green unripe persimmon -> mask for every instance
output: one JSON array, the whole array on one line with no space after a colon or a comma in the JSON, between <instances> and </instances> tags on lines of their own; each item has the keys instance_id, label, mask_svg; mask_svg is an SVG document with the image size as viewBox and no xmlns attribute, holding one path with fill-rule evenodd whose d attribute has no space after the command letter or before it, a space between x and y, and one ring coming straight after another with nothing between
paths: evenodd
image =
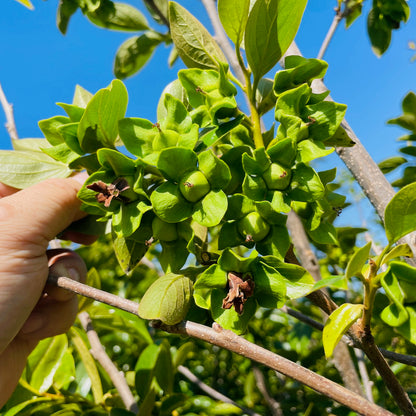
<instances>
[{"instance_id":1,"label":"green unripe persimmon","mask_svg":"<svg viewBox=\"0 0 416 416\"><path fill-rule=\"evenodd\" d=\"M194 171L184 175L179 184L180 190L185 199L191 202L196 202L203 198L211 189L210 185L207 179L204 174L200 171Z\"/></svg>"},{"instance_id":2,"label":"green unripe persimmon","mask_svg":"<svg viewBox=\"0 0 416 416\"><path fill-rule=\"evenodd\" d=\"M286 189L289 185L291 180L292 173L290 168L285 168L279 164L273 162L266 170L263 174L263 178L269 190L282 190Z\"/></svg>"},{"instance_id":3,"label":"green unripe persimmon","mask_svg":"<svg viewBox=\"0 0 416 416\"><path fill-rule=\"evenodd\" d=\"M251 212L238 221L237 227L240 234L244 237L247 242L253 241L254 242L258 242L262 240L266 237L270 230L270 225L256 212Z\"/></svg>"},{"instance_id":4,"label":"green unripe persimmon","mask_svg":"<svg viewBox=\"0 0 416 416\"><path fill-rule=\"evenodd\" d=\"M163 241L169 242L174 241L178 239L178 234L177 230L176 223L168 223L162 220L158 217L155 217L152 222L152 233L154 238Z\"/></svg>"}]
</instances>

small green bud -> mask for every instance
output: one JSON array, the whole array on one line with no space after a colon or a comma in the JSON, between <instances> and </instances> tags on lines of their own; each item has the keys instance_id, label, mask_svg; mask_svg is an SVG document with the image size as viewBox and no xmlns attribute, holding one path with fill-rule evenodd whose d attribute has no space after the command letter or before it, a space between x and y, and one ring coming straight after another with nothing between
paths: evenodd
<instances>
[{"instance_id":1,"label":"small green bud","mask_svg":"<svg viewBox=\"0 0 416 416\"><path fill-rule=\"evenodd\" d=\"M275 163L272 163L263 174L263 178L269 190L282 190L286 189L289 185L291 180L292 173L290 168L285 168L279 164Z\"/></svg>"},{"instance_id":2,"label":"small green bud","mask_svg":"<svg viewBox=\"0 0 416 416\"><path fill-rule=\"evenodd\" d=\"M188 201L192 202L196 202L201 199L209 192L211 188L209 183L204 174L200 171L195 171L186 174L181 180L179 185L181 193Z\"/></svg>"},{"instance_id":3,"label":"small green bud","mask_svg":"<svg viewBox=\"0 0 416 416\"><path fill-rule=\"evenodd\" d=\"M156 216L152 222L152 233L154 238L162 241L169 242L174 241L178 239L178 235L176 225L175 223L168 223L162 220Z\"/></svg>"},{"instance_id":4,"label":"small green bud","mask_svg":"<svg viewBox=\"0 0 416 416\"><path fill-rule=\"evenodd\" d=\"M256 212L251 212L238 221L237 227L241 235L245 238L246 242L258 242L262 240L266 237L270 230L270 225Z\"/></svg>"}]
</instances>

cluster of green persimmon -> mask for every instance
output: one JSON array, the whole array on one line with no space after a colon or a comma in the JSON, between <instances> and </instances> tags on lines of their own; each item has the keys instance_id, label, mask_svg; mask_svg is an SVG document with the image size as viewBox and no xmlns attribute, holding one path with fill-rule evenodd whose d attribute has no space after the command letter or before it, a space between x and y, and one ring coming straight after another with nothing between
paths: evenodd
<instances>
[{"instance_id":1,"label":"cluster of green persimmon","mask_svg":"<svg viewBox=\"0 0 416 416\"><path fill-rule=\"evenodd\" d=\"M327 66L323 61L298 57L287 57L285 70L277 72L274 80L262 79L262 94L257 98L260 115L272 110L279 125L262 134L262 146L254 146L252 119L239 109L236 99L237 88L229 79L227 66L219 64L218 69L183 69L161 95L156 122L138 118L125 118L127 95L123 82L116 80L93 96L78 86L72 104L60 104L68 114L41 121L40 126L50 145L43 151L73 170L86 169L90 175L79 194L84 210L91 214L88 220L109 225L106 230L113 235L115 252L123 269L129 273L150 248L156 254L165 274L150 287L142 300L139 312L145 319L159 319L168 324L175 324L198 307L210 310L213 319L225 327L242 333L258 306L279 307L288 299L305 295L313 287L313 280L302 267L283 261L291 243L286 226L287 214L292 208L299 214L311 239L323 244L336 242L336 235L332 222L346 199L335 192L335 170L317 172L309 165L312 160L329 154L335 145L344 145L345 135L340 128L346 106L325 100L329 93L315 94L310 87L312 80L323 76Z\"/></svg>"}]
</instances>

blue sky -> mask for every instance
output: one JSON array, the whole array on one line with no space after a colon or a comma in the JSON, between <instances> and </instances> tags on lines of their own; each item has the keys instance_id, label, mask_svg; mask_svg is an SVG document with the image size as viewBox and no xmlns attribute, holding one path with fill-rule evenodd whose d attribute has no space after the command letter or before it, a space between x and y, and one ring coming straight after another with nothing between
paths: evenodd
<instances>
[{"instance_id":1,"label":"blue sky","mask_svg":"<svg viewBox=\"0 0 416 416\"><path fill-rule=\"evenodd\" d=\"M3 0L0 18L0 81L8 100L14 107L17 129L20 137L41 137L37 121L62 113L56 102L71 102L75 86L79 84L91 92L107 86L113 78L112 69L115 52L120 44L133 33L109 31L94 26L78 12L72 18L66 36L61 35L55 24L57 1L32 0L36 10L29 10L13 0ZM414 52L408 49L408 42L416 39L416 27L414 15L402 29L394 33L391 46L383 57L378 58L372 53L365 26L367 4L363 15L346 31L343 24L339 27L325 57L330 65L325 80L333 98L348 105L347 118L350 124L375 160L379 161L393 153L399 147L395 139L404 133L398 128L386 125L386 120L401 114L400 101L409 90L416 91L416 62L412 64L410 60ZM168 70L166 63L170 48L162 46L156 52L150 63L137 75L125 81L130 97L127 115L155 120L157 101L165 85L176 77L177 70L181 68L180 62ZM316 57L322 41L334 15L335 0L310 0L296 40L305 57ZM179 1L200 19L206 21L202 4L196 0ZM0 110L0 149L10 148L10 139L3 125L5 121L4 113ZM142 9L140 1L129 2Z\"/></svg>"}]
</instances>

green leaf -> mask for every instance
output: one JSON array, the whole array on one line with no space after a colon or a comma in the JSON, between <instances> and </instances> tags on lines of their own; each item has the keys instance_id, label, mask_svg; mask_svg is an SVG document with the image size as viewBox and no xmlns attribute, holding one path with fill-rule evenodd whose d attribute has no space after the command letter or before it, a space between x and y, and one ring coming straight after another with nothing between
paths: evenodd
<instances>
[{"instance_id":1,"label":"green leaf","mask_svg":"<svg viewBox=\"0 0 416 416\"><path fill-rule=\"evenodd\" d=\"M369 259L371 247L371 242L369 242L365 245L354 252L349 261L346 268L345 275L346 279L350 279L354 276L362 276L362 270L368 259Z\"/></svg>"},{"instance_id":2,"label":"green leaf","mask_svg":"<svg viewBox=\"0 0 416 416\"><path fill-rule=\"evenodd\" d=\"M301 141L298 145L298 149L297 158L299 162L307 163L318 158L327 156L334 151L334 148L326 149L324 144L319 141L311 139Z\"/></svg>"},{"instance_id":3,"label":"green leaf","mask_svg":"<svg viewBox=\"0 0 416 416\"><path fill-rule=\"evenodd\" d=\"M53 337L42 340L28 358L26 374L27 374L27 380L32 387L41 393L45 392L52 386L56 372L61 364L64 354L68 347L68 340L66 334Z\"/></svg>"},{"instance_id":4,"label":"green leaf","mask_svg":"<svg viewBox=\"0 0 416 416\"><path fill-rule=\"evenodd\" d=\"M73 326L70 330L70 334L71 340L75 347L91 381L91 387L95 403L102 403L104 398L103 395L103 390L101 380L96 363L89 350L89 347L86 342L82 337L80 329Z\"/></svg>"},{"instance_id":5,"label":"green leaf","mask_svg":"<svg viewBox=\"0 0 416 416\"><path fill-rule=\"evenodd\" d=\"M168 325L175 325L184 319L188 311L192 295L192 281L186 276L169 273L155 281L146 292L141 301L139 306L138 313L141 318L150 320L155 319L159 320Z\"/></svg>"},{"instance_id":6,"label":"green leaf","mask_svg":"<svg viewBox=\"0 0 416 416\"><path fill-rule=\"evenodd\" d=\"M128 274L137 266L145 254L148 248L145 243L137 241L131 238L127 238L120 236L114 238L113 243L115 253L118 261L123 271Z\"/></svg>"},{"instance_id":7,"label":"green leaf","mask_svg":"<svg viewBox=\"0 0 416 416\"><path fill-rule=\"evenodd\" d=\"M391 260L398 257L413 257L413 253L411 249L408 244L401 244L394 246L389 252L384 255L380 263L380 265L386 264L387 263Z\"/></svg>"},{"instance_id":8,"label":"green leaf","mask_svg":"<svg viewBox=\"0 0 416 416\"><path fill-rule=\"evenodd\" d=\"M274 268L260 261L256 266L253 271L255 286L255 296L257 301L260 306L273 309L282 307L284 305L286 298L286 289L285 280L281 274Z\"/></svg>"},{"instance_id":9,"label":"green leaf","mask_svg":"<svg viewBox=\"0 0 416 416\"><path fill-rule=\"evenodd\" d=\"M379 167L384 174L386 174L394 170L405 163L407 163L407 159L403 157L397 156L396 156L386 159L378 164Z\"/></svg>"},{"instance_id":10,"label":"green leaf","mask_svg":"<svg viewBox=\"0 0 416 416\"><path fill-rule=\"evenodd\" d=\"M331 276L320 280L315 283L313 287L313 291L320 290L328 287L337 290L348 290L348 286L347 281L344 275L334 275L336 276Z\"/></svg>"},{"instance_id":11,"label":"green leaf","mask_svg":"<svg viewBox=\"0 0 416 416\"><path fill-rule=\"evenodd\" d=\"M98 26L113 30L132 31L148 30L148 23L144 15L136 8L126 3L121 3L105 0L99 2L100 6L92 11L87 11L85 14L91 22Z\"/></svg>"},{"instance_id":12,"label":"green leaf","mask_svg":"<svg viewBox=\"0 0 416 416\"><path fill-rule=\"evenodd\" d=\"M325 193L325 189L318 175L313 168L303 163L298 163L295 169L292 170L291 190L289 192L289 196L296 201L310 202L321 199Z\"/></svg>"},{"instance_id":13,"label":"green leaf","mask_svg":"<svg viewBox=\"0 0 416 416\"><path fill-rule=\"evenodd\" d=\"M12 151L0 150L0 182L13 187L20 189L26 188L49 178L64 178L69 176L73 172L64 164L54 160L46 154L36 151Z\"/></svg>"},{"instance_id":14,"label":"green leaf","mask_svg":"<svg viewBox=\"0 0 416 416\"><path fill-rule=\"evenodd\" d=\"M228 36L234 43L238 48L242 41L248 17L250 5L250 0L219 0L217 5L219 17L223 27Z\"/></svg>"},{"instance_id":15,"label":"green leaf","mask_svg":"<svg viewBox=\"0 0 416 416\"><path fill-rule=\"evenodd\" d=\"M378 8L374 8L369 11L367 22L367 29L370 40L372 45L372 49L375 54L379 57L387 50L390 44L391 40L391 29L387 27L383 20L384 20L384 16L380 12Z\"/></svg>"},{"instance_id":16,"label":"green leaf","mask_svg":"<svg viewBox=\"0 0 416 416\"><path fill-rule=\"evenodd\" d=\"M251 264L257 259L258 254L256 251L252 251L248 257L243 257L231 250L227 249L222 252L222 253L218 261L218 265L219 264L223 270L230 271L238 273L247 273L250 269Z\"/></svg>"},{"instance_id":17,"label":"green leaf","mask_svg":"<svg viewBox=\"0 0 416 416\"><path fill-rule=\"evenodd\" d=\"M187 249L187 243L184 239L180 239L170 242L166 242L162 241L160 242L162 249L159 259L162 268L165 273L173 272L174 273L183 267L189 255L189 251Z\"/></svg>"},{"instance_id":18,"label":"green leaf","mask_svg":"<svg viewBox=\"0 0 416 416\"><path fill-rule=\"evenodd\" d=\"M284 52L280 48L277 29L276 28L277 24L278 0L257 0L251 10L247 21L245 33L245 49L248 63L252 72L253 72L255 81L257 81L271 69L276 65Z\"/></svg>"},{"instance_id":19,"label":"green leaf","mask_svg":"<svg viewBox=\"0 0 416 416\"><path fill-rule=\"evenodd\" d=\"M38 125L45 137L52 146L57 145L64 142L63 136L59 130L60 127L66 124L71 123L71 121L68 117L60 116L56 116L49 119L41 120L39 121Z\"/></svg>"},{"instance_id":20,"label":"green leaf","mask_svg":"<svg viewBox=\"0 0 416 416\"><path fill-rule=\"evenodd\" d=\"M202 152L198 155L199 170L202 171L210 183L212 189L223 189L227 186L231 179L231 174L227 164L216 156L212 149L207 149L206 151Z\"/></svg>"},{"instance_id":21,"label":"green leaf","mask_svg":"<svg viewBox=\"0 0 416 416\"><path fill-rule=\"evenodd\" d=\"M404 114L405 113L416 114L416 94L413 92L409 92L404 98L402 102L402 106Z\"/></svg>"},{"instance_id":22,"label":"green leaf","mask_svg":"<svg viewBox=\"0 0 416 416\"><path fill-rule=\"evenodd\" d=\"M41 138L37 139L35 138L27 138L25 139L12 139L12 145L14 150L23 151L36 151L40 152L45 148L50 148L52 147L49 142L45 139Z\"/></svg>"},{"instance_id":23,"label":"green leaf","mask_svg":"<svg viewBox=\"0 0 416 416\"><path fill-rule=\"evenodd\" d=\"M153 191L150 198L154 211L161 219L167 222L172 223L180 222L190 217L193 212L193 204L187 201L182 195L177 184L170 182L165 182Z\"/></svg>"},{"instance_id":24,"label":"green leaf","mask_svg":"<svg viewBox=\"0 0 416 416\"><path fill-rule=\"evenodd\" d=\"M415 305L410 305L405 307L405 310L408 316L408 318L401 326L397 327L395 327L395 331L396 331L407 339L414 344L416 344L416 310Z\"/></svg>"},{"instance_id":25,"label":"green leaf","mask_svg":"<svg viewBox=\"0 0 416 416\"><path fill-rule=\"evenodd\" d=\"M61 0L58 5L57 18L57 26L62 34L66 34L67 29L71 16L78 10L79 5L76 1L72 0ZM25 0L23 1L29 1Z\"/></svg>"},{"instance_id":26,"label":"green leaf","mask_svg":"<svg viewBox=\"0 0 416 416\"><path fill-rule=\"evenodd\" d=\"M218 62L226 63L227 61L224 55L218 45L205 28L196 18L178 3L171 1L169 4L169 16L171 36L179 55L187 67L193 67L207 69L209 68L218 69Z\"/></svg>"},{"instance_id":27,"label":"green leaf","mask_svg":"<svg viewBox=\"0 0 416 416\"><path fill-rule=\"evenodd\" d=\"M145 66L152 56L156 47L160 44L162 40L159 34L149 31L139 36L135 36L128 39L121 44L116 53L113 70L116 77L120 79L124 79L133 75Z\"/></svg>"},{"instance_id":28,"label":"green leaf","mask_svg":"<svg viewBox=\"0 0 416 416\"><path fill-rule=\"evenodd\" d=\"M353 304L345 303L335 310L329 317L323 329L323 342L325 354L327 358L331 357L336 346L338 344L342 337L355 322L361 317L364 307L362 304Z\"/></svg>"},{"instance_id":29,"label":"green leaf","mask_svg":"<svg viewBox=\"0 0 416 416\"><path fill-rule=\"evenodd\" d=\"M158 130L155 125L148 120L137 118L124 118L119 121L119 131L120 137L124 144L127 150L136 156L143 157L152 152L152 143L157 135L158 134Z\"/></svg>"},{"instance_id":30,"label":"green leaf","mask_svg":"<svg viewBox=\"0 0 416 416\"><path fill-rule=\"evenodd\" d=\"M79 85L77 85L75 89L73 100L72 104L81 108L86 108L87 105L94 95Z\"/></svg>"},{"instance_id":31,"label":"green leaf","mask_svg":"<svg viewBox=\"0 0 416 416\"><path fill-rule=\"evenodd\" d=\"M118 80L113 80L109 87L99 90L88 103L78 127L78 138L82 149L86 152L94 152L102 147L106 147L113 148L118 135L118 121L124 117L126 111L128 98L126 89L123 83Z\"/></svg>"},{"instance_id":32,"label":"green leaf","mask_svg":"<svg viewBox=\"0 0 416 416\"><path fill-rule=\"evenodd\" d=\"M207 227L212 227L219 224L223 218L227 210L228 204L227 196L225 194L222 190L212 190L201 200L196 203L194 207L194 211L192 217L198 223Z\"/></svg>"},{"instance_id":33,"label":"green leaf","mask_svg":"<svg viewBox=\"0 0 416 416\"><path fill-rule=\"evenodd\" d=\"M206 309L210 309L211 305L211 301L210 294L213 289L225 289L227 282L227 273L218 264L214 264L209 267L204 272L199 275L194 285L194 290L193 295L196 305L202 308Z\"/></svg>"},{"instance_id":34,"label":"green leaf","mask_svg":"<svg viewBox=\"0 0 416 416\"><path fill-rule=\"evenodd\" d=\"M190 149L179 147L173 147L162 150L159 155L157 167L164 175L168 179L179 183L186 173L196 171L198 159L196 154Z\"/></svg>"},{"instance_id":35,"label":"green leaf","mask_svg":"<svg viewBox=\"0 0 416 416\"><path fill-rule=\"evenodd\" d=\"M415 230L416 228L416 183L412 183L399 190L386 207L384 220L386 235L390 244L394 244L396 242L402 237Z\"/></svg>"}]
</instances>

